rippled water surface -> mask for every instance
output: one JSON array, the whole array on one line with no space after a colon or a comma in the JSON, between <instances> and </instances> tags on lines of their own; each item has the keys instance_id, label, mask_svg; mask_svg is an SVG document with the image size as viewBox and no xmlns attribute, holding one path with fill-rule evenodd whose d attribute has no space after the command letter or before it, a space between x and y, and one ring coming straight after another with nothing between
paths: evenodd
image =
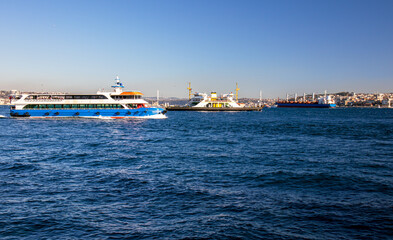
<instances>
[{"instance_id":1,"label":"rippled water surface","mask_svg":"<svg viewBox=\"0 0 393 240\"><path fill-rule=\"evenodd\" d=\"M160 120L26 119L0 119L0 239L26 238L33 239L113 239L132 238L181 239L185 238L236 239L387 239L393 237L393 109L268 109L261 112L215 113L205 112L169 112L167 119ZM8 114L7 108L1 107L0 114Z\"/></svg>"}]
</instances>

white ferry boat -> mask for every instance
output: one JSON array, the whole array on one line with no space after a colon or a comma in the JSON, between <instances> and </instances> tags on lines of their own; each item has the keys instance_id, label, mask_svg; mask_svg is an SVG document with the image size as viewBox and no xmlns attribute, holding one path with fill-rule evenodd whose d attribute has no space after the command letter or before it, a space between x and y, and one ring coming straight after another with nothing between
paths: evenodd
<instances>
[{"instance_id":1,"label":"white ferry boat","mask_svg":"<svg viewBox=\"0 0 393 240\"><path fill-rule=\"evenodd\" d=\"M227 94L222 95L221 97L217 97L217 96L216 92L212 92L210 96L209 96L205 93L200 93L196 92L198 93L194 93L194 97L192 97L190 101L186 104L187 107L204 108L234 108L245 107L240 105L232 98L234 98L234 94L233 93Z\"/></svg>"},{"instance_id":2,"label":"white ferry boat","mask_svg":"<svg viewBox=\"0 0 393 240\"><path fill-rule=\"evenodd\" d=\"M223 111L261 111L263 108L263 106L255 107L247 107L242 103L238 103L238 93L239 89L236 83L236 95L231 92L231 93L218 96L216 92L211 92L211 95L209 96L205 93L201 93L197 92L193 94L192 93L191 83L190 82L187 88L189 92L189 101L186 105L182 106L169 106L165 108L169 111L212 111L216 112ZM233 98L236 97L236 99Z\"/></svg>"},{"instance_id":3,"label":"white ferry boat","mask_svg":"<svg viewBox=\"0 0 393 240\"><path fill-rule=\"evenodd\" d=\"M77 117L100 118L108 118L112 119L125 118L166 118L164 109L155 107L150 107L146 101L142 99L143 94L138 91L131 91L123 92L124 87L117 75L116 80L116 85L112 86L113 92L98 91L97 94L26 94L14 95L10 97L11 101L10 114L13 117L36 117L41 118L64 117Z\"/></svg>"}]
</instances>

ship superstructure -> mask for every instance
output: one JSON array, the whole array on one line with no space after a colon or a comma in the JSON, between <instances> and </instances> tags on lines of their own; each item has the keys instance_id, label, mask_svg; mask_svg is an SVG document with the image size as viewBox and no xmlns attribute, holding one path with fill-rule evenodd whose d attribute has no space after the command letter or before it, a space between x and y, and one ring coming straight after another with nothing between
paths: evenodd
<instances>
[{"instance_id":1,"label":"ship superstructure","mask_svg":"<svg viewBox=\"0 0 393 240\"><path fill-rule=\"evenodd\" d=\"M21 94L12 96L11 101L10 115L13 117L83 117L106 118L165 118L165 109L154 107L150 107L146 101L142 99L143 94L139 91L123 91L124 86L117 75L116 80L116 84L111 87L115 90L112 92L99 91L95 94Z\"/></svg>"}]
</instances>

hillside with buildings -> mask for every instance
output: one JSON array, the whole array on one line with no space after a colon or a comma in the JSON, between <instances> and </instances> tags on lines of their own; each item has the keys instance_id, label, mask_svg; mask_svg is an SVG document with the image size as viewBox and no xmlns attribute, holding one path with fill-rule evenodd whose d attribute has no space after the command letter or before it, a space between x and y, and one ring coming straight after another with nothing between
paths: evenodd
<instances>
[{"instance_id":1,"label":"hillside with buildings","mask_svg":"<svg viewBox=\"0 0 393 240\"><path fill-rule=\"evenodd\" d=\"M340 93L329 94L336 102L337 106L342 107L393 107L393 93L364 93L342 92L338 92ZM262 104L266 105L273 106L278 99L263 99L261 100L257 98L239 98L239 102L243 103L247 106L258 106ZM159 98L159 105L183 105L187 103L188 99L170 97L168 98ZM0 90L0 105L8 105L10 101L8 97L16 91ZM287 98L290 101L308 101L313 100L313 95L309 94L301 96L292 95L288 95ZM156 105L157 103L157 97L145 97L145 100L151 104ZM63 94L65 93L53 92L46 92L43 94L52 94L54 95ZM325 94L315 94L314 99L318 99L318 98L323 96ZM33 92L27 92L30 93L35 93Z\"/></svg>"}]
</instances>

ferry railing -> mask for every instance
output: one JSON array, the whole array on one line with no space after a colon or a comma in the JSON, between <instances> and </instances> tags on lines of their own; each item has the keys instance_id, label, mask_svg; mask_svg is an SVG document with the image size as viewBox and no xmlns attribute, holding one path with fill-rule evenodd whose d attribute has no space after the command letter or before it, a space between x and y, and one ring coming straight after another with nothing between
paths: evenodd
<instances>
[{"instance_id":1,"label":"ferry railing","mask_svg":"<svg viewBox=\"0 0 393 240\"><path fill-rule=\"evenodd\" d=\"M23 101L30 102L40 102L44 101L53 102L58 102L66 100L64 99L26 99Z\"/></svg>"}]
</instances>

